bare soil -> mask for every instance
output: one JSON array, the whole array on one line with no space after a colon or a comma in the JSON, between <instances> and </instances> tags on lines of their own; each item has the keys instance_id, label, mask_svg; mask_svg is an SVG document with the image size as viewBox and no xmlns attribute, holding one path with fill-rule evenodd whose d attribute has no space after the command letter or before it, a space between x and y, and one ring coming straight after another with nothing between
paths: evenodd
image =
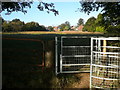
<instances>
[{"instance_id":1,"label":"bare soil","mask_svg":"<svg viewBox=\"0 0 120 90\"><path fill-rule=\"evenodd\" d=\"M90 73L83 73L79 74L74 74L80 79L79 82L77 82L70 86L70 88L89 88L90 86L89 87L90 79Z\"/></svg>"}]
</instances>

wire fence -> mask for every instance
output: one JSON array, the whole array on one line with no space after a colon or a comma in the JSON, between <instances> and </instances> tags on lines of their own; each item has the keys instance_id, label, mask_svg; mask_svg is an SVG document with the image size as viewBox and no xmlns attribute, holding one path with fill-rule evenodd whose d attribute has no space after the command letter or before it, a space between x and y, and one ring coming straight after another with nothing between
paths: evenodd
<instances>
[{"instance_id":1,"label":"wire fence","mask_svg":"<svg viewBox=\"0 0 120 90\"><path fill-rule=\"evenodd\" d=\"M90 57L91 53L90 48L91 50L90 43L90 38L88 37L81 37L71 36L73 37L68 36L64 37L66 36L62 36L61 39L61 60L60 67L61 73L65 73L80 72L90 72Z\"/></svg>"},{"instance_id":2,"label":"wire fence","mask_svg":"<svg viewBox=\"0 0 120 90\"><path fill-rule=\"evenodd\" d=\"M111 38L92 38L92 42L94 43L91 44L92 48L92 54L91 71L91 77L90 75L91 80L90 82L91 88L120 88L120 46L119 48L120 43L120 39L113 37Z\"/></svg>"},{"instance_id":3,"label":"wire fence","mask_svg":"<svg viewBox=\"0 0 120 90\"><path fill-rule=\"evenodd\" d=\"M41 40L34 39L18 38L2 38L2 45L3 45L2 49L3 63L2 62L3 68L3 72L13 72L15 73L20 72L30 72L43 71L44 69L44 55L45 57L44 52L44 42Z\"/></svg>"}]
</instances>

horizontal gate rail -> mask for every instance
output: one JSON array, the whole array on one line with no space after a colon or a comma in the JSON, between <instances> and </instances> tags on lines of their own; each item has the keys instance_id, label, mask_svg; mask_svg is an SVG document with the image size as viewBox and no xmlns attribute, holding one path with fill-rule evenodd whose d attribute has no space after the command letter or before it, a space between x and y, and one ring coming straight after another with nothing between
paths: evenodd
<instances>
[{"instance_id":1,"label":"horizontal gate rail","mask_svg":"<svg viewBox=\"0 0 120 90\"><path fill-rule=\"evenodd\" d=\"M64 57L90 57L90 55L69 55L67 56L61 56Z\"/></svg>"},{"instance_id":2,"label":"horizontal gate rail","mask_svg":"<svg viewBox=\"0 0 120 90\"><path fill-rule=\"evenodd\" d=\"M64 71L61 73L81 73L81 72L81 71ZM82 71L83 72L85 73L89 73L89 71Z\"/></svg>"},{"instance_id":3,"label":"horizontal gate rail","mask_svg":"<svg viewBox=\"0 0 120 90\"><path fill-rule=\"evenodd\" d=\"M115 48L120 49L120 47L110 46L102 46L100 47L107 48Z\"/></svg>"},{"instance_id":4,"label":"horizontal gate rail","mask_svg":"<svg viewBox=\"0 0 120 90\"><path fill-rule=\"evenodd\" d=\"M103 52L93 51L93 53L102 54L120 54L119 52Z\"/></svg>"},{"instance_id":5,"label":"horizontal gate rail","mask_svg":"<svg viewBox=\"0 0 120 90\"><path fill-rule=\"evenodd\" d=\"M62 66L75 66L86 65L91 65L89 63L87 64L62 64Z\"/></svg>"},{"instance_id":6,"label":"horizontal gate rail","mask_svg":"<svg viewBox=\"0 0 120 90\"><path fill-rule=\"evenodd\" d=\"M91 40L90 36L61 36L61 40L60 38L61 44L60 43L61 47L59 48L61 48L60 61L60 73L70 73L85 72L90 72L90 55L91 57L90 52L91 47L90 44L90 38Z\"/></svg>"},{"instance_id":7,"label":"horizontal gate rail","mask_svg":"<svg viewBox=\"0 0 120 90\"><path fill-rule=\"evenodd\" d=\"M111 66L107 66L101 65L92 64L92 66L100 67L111 68L120 68L120 66L115 65Z\"/></svg>"},{"instance_id":8,"label":"horizontal gate rail","mask_svg":"<svg viewBox=\"0 0 120 90\"><path fill-rule=\"evenodd\" d=\"M63 46L63 48L71 48L82 47L91 47L89 46Z\"/></svg>"},{"instance_id":9,"label":"horizontal gate rail","mask_svg":"<svg viewBox=\"0 0 120 90\"><path fill-rule=\"evenodd\" d=\"M106 37L108 38L102 37L98 37L100 38L91 38L94 40L120 40L120 37Z\"/></svg>"},{"instance_id":10,"label":"horizontal gate rail","mask_svg":"<svg viewBox=\"0 0 120 90\"><path fill-rule=\"evenodd\" d=\"M105 78L93 76L91 77L100 79L109 80L120 80L120 79L115 79Z\"/></svg>"},{"instance_id":11,"label":"horizontal gate rail","mask_svg":"<svg viewBox=\"0 0 120 90\"><path fill-rule=\"evenodd\" d=\"M104 55L99 55L101 58L102 56L109 57L120 58L119 56L118 56L106 55L102 54ZM98 55L93 55L94 57Z\"/></svg>"},{"instance_id":12,"label":"horizontal gate rail","mask_svg":"<svg viewBox=\"0 0 120 90\"><path fill-rule=\"evenodd\" d=\"M91 36L63 36L60 38L91 38Z\"/></svg>"},{"instance_id":13,"label":"horizontal gate rail","mask_svg":"<svg viewBox=\"0 0 120 90\"><path fill-rule=\"evenodd\" d=\"M120 84L120 37L100 37L98 38L91 38L91 57L90 74L90 88L103 88L101 89L108 88L117 88L115 89L119 88Z\"/></svg>"}]
</instances>

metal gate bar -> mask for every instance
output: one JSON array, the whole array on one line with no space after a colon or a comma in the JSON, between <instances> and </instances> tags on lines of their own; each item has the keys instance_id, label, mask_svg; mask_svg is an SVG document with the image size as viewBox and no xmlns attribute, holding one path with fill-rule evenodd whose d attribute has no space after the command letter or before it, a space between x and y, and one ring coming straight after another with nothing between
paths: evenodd
<instances>
[{"instance_id":1,"label":"metal gate bar","mask_svg":"<svg viewBox=\"0 0 120 90\"><path fill-rule=\"evenodd\" d=\"M85 37L87 36L82 37L74 36L62 36L61 39L61 47L60 62L60 73L70 73L85 72L90 72L90 48L92 47L90 47L90 37ZM87 40L89 40L88 42L89 42L89 43L85 43L84 42ZM83 43L83 45L81 42L84 41Z\"/></svg>"},{"instance_id":2,"label":"metal gate bar","mask_svg":"<svg viewBox=\"0 0 120 90\"><path fill-rule=\"evenodd\" d=\"M110 37L108 38L100 37L98 38L91 38L91 60L90 77L90 88L120 88L120 37ZM105 46L101 45L103 44L107 46ZM108 46L111 45L113 46Z\"/></svg>"}]
</instances>

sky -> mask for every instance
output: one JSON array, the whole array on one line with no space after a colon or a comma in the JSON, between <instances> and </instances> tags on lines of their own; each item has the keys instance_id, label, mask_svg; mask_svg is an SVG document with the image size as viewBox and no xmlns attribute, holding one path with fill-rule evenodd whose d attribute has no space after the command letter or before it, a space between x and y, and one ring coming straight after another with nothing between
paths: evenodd
<instances>
[{"instance_id":1,"label":"sky","mask_svg":"<svg viewBox=\"0 0 120 90\"><path fill-rule=\"evenodd\" d=\"M93 16L97 18L97 15L102 11L100 10L96 12L92 12L88 15L83 12L78 11L76 12L77 9L82 7L80 6L79 2L53 2L55 6L55 9L59 11L59 15L55 16L54 13L50 12L49 14L45 11L39 11L37 8L37 4L38 6L39 2L35 2L32 4L32 8L28 9L30 8L26 8L27 12L26 14L25 14L21 12L13 12L9 15L5 15L6 12L4 10L1 14L1 16L2 16L4 20L11 21L14 19L16 19L16 18L21 20L22 21L26 22L24 23L30 22L32 21L37 22L41 25L48 26L57 26L67 21L69 21L71 25L72 26L76 26L78 22L78 21L80 18L84 19L85 23L87 20L88 19Z\"/></svg>"}]
</instances>

